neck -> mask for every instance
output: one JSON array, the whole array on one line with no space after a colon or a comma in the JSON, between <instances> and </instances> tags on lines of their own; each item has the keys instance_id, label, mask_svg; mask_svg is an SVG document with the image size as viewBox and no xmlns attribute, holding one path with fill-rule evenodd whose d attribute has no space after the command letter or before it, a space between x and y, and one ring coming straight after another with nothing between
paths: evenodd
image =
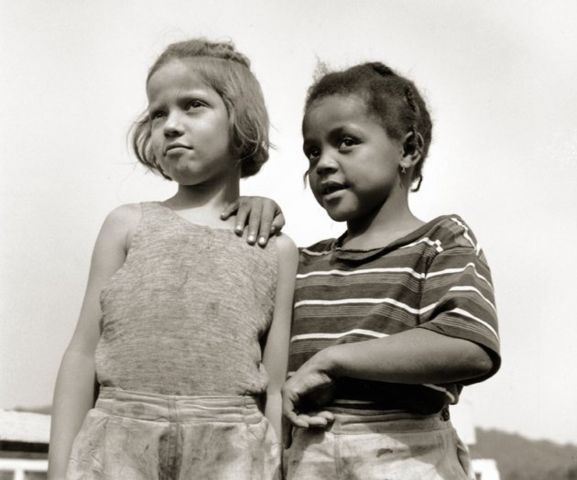
<instances>
[{"instance_id":1,"label":"neck","mask_svg":"<svg viewBox=\"0 0 577 480\"><path fill-rule=\"evenodd\" d=\"M185 185L179 185L176 194L165 202L176 210L194 210L204 217L210 217L219 218L222 211L226 205L238 199L240 190L239 185L240 175L236 172L226 178L191 186Z\"/></svg>"},{"instance_id":2,"label":"neck","mask_svg":"<svg viewBox=\"0 0 577 480\"><path fill-rule=\"evenodd\" d=\"M377 209L364 217L347 221L347 236L344 244L351 248L368 249L382 247L420 227L424 222L415 217L408 206L408 193L406 189L394 189L384 203Z\"/></svg>"}]
</instances>

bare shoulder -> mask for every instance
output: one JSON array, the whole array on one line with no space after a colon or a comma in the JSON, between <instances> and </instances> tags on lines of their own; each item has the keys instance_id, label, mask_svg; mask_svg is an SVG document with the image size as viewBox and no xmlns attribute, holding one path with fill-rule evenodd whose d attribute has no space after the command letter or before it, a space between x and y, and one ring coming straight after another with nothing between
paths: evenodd
<instances>
[{"instance_id":1,"label":"bare shoulder","mask_svg":"<svg viewBox=\"0 0 577 480\"><path fill-rule=\"evenodd\" d=\"M279 263L282 265L296 265L298 262L298 250L294 242L290 237L285 234L281 234L276 237L276 244L278 253Z\"/></svg>"},{"instance_id":2,"label":"bare shoulder","mask_svg":"<svg viewBox=\"0 0 577 480\"><path fill-rule=\"evenodd\" d=\"M294 242L290 237L283 233L282 233L276 237L276 243L279 254L279 256L293 256L296 258L298 255L298 250Z\"/></svg>"},{"instance_id":3,"label":"bare shoulder","mask_svg":"<svg viewBox=\"0 0 577 480\"><path fill-rule=\"evenodd\" d=\"M101 232L101 234L110 237L121 239L129 246L133 235L140 221L142 214L141 204L136 203L134 204L125 204L115 208L109 213L104 221Z\"/></svg>"},{"instance_id":4,"label":"bare shoulder","mask_svg":"<svg viewBox=\"0 0 577 480\"><path fill-rule=\"evenodd\" d=\"M132 204L126 204L119 206L114 209L108 214L106 218L105 223L109 223L112 225L124 226L137 224L139 222L141 215L141 206L137 202Z\"/></svg>"}]
</instances>

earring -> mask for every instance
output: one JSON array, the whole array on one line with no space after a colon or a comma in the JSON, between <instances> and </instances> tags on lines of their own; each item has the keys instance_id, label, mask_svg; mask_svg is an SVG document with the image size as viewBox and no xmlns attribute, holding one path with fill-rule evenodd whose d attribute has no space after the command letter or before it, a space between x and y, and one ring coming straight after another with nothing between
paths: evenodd
<instances>
[{"instance_id":1,"label":"earring","mask_svg":"<svg viewBox=\"0 0 577 480\"><path fill-rule=\"evenodd\" d=\"M406 168L405 166L401 166L401 173L402 175L406 174Z\"/></svg>"}]
</instances>

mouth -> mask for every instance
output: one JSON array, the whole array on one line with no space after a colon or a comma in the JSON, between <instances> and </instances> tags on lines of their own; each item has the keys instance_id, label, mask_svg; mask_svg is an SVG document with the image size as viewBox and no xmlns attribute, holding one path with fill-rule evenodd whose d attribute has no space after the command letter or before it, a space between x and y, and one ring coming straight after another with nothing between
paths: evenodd
<instances>
[{"instance_id":1,"label":"mouth","mask_svg":"<svg viewBox=\"0 0 577 480\"><path fill-rule=\"evenodd\" d=\"M170 144L164 148L164 153L165 155L172 151L176 151L184 149L187 150L191 150L192 148L186 145L180 144Z\"/></svg>"},{"instance_id":2,"label":"mouth","mask_svg":"<svg viewBox=\"0 0 577 480\"><path fill-rule=\"evenodd\" d=\"M320 184L319 192L323 197L327 197L331 196L337 192L342 191L348 187L344 184L339 182L333 181L327 181Z\"/></svg>"}]
</instances>

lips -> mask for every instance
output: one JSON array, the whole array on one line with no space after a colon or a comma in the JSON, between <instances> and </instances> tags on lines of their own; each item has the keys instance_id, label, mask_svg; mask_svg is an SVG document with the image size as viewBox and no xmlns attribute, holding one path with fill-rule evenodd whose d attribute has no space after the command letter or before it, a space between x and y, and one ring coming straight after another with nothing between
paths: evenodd
<instances>
[{"instance_id":1,"label":"lips","mask_svg":"<svg viewBox=\"0 0 577 480\"><path fill-rule=\"evenodd\" d=\"M327 196L347 188L347 186L343 183L332 181L326 181L322 183L319 188L319 193L323 196Z\"/></svg>"},{"instance_id":2,"label":"lips","mask_svg":"<svg viewBox=\"0 0 577 480\"><path fill-rule=\"evenodd\" d=\"M167 145L164 150L164 154L166 154L173 150L180 149L190 149L192 148L187 145L179 144L178 143L174 143L174 144Z\"/></svg>"}]
</instances>

